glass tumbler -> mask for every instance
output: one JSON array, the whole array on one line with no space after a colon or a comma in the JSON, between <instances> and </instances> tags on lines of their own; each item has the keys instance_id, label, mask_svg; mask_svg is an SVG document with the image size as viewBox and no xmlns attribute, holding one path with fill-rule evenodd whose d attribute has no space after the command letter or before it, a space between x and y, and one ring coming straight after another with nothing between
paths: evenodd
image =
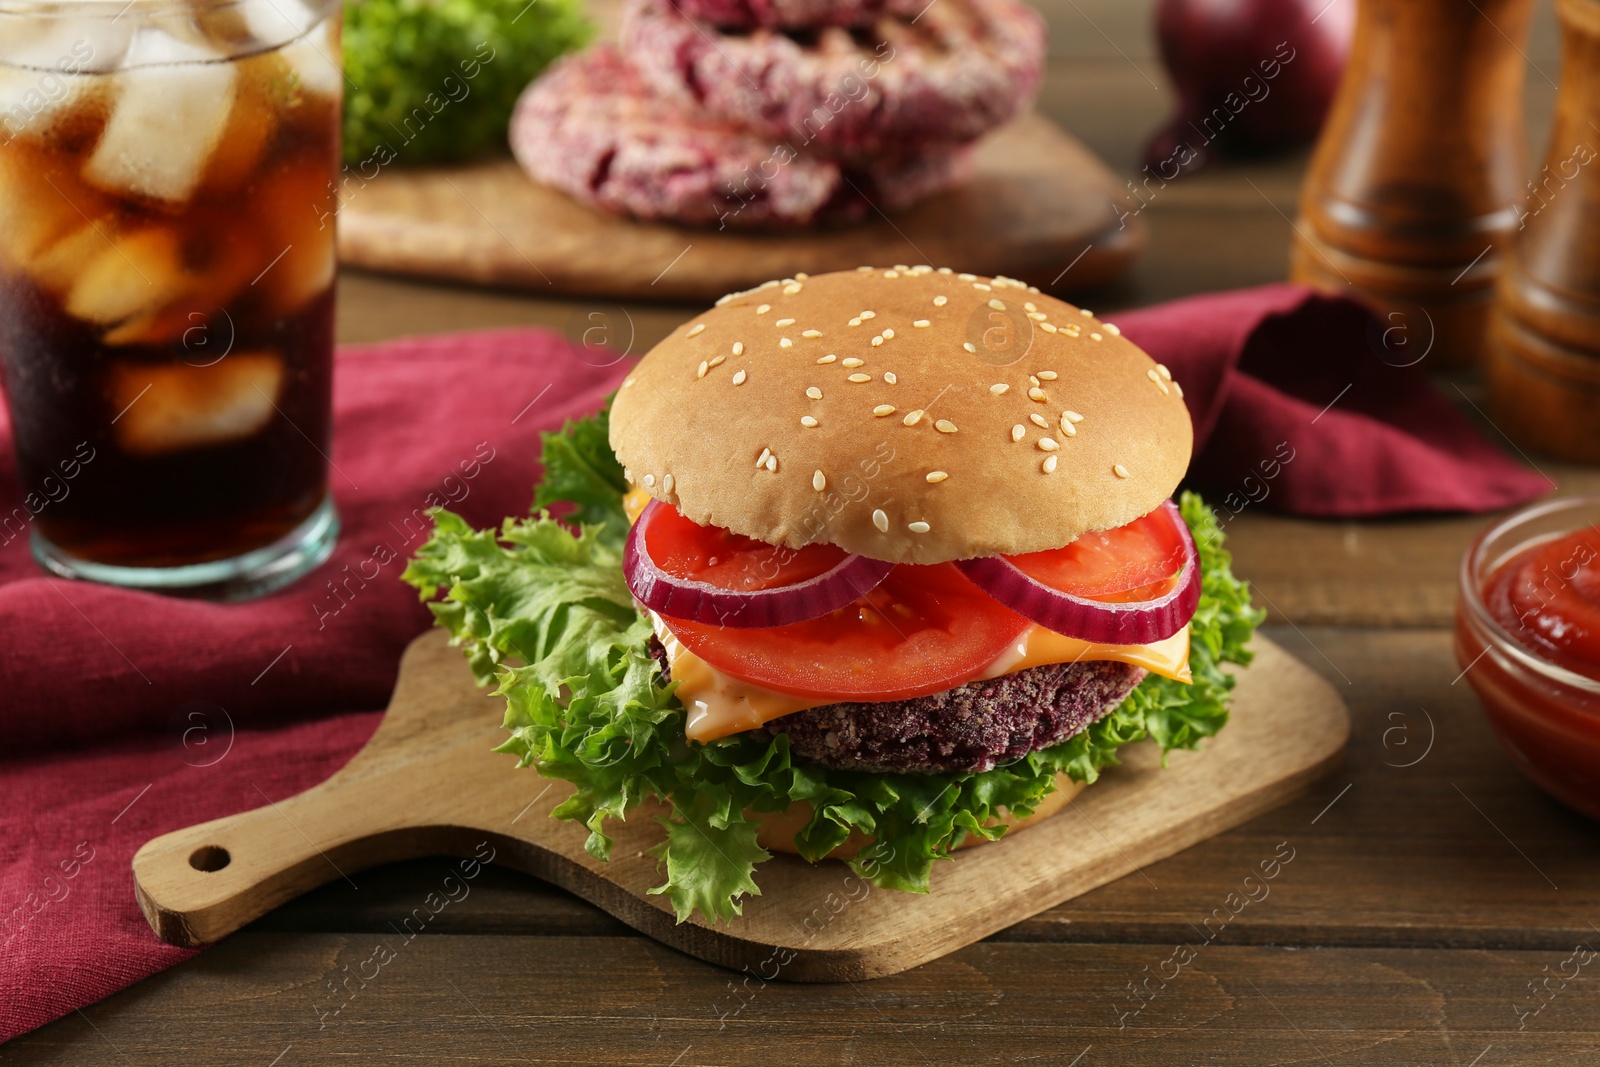
<instances>
[{"instance_id":1,"label":"glass tumbler","mask_svg":"<svg viewBox=\"0 0 1600 1067\"><path fill-rule=\"evenodd\" d=\"M21 500L0 500L0 544L27 535L38 562L58 575L145 589L234 600L283 586L328 558L339 532L328 484L335 268L334 185L339 168L342 85L339 0L0 0L0 365L22 489Z\"/></svg>"}]
</instances>

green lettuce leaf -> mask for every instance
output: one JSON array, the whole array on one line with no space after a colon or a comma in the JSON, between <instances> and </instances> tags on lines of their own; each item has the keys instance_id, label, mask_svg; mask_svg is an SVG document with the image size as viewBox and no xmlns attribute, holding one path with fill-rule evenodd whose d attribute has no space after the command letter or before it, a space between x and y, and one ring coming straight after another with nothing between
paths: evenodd
<instances>
[{"instance_id":1,"label":"green lettuce leaf","mask_svg":"<svg viewBox=\"0 0 1600 1067\"><path fill-rule=\"evenodd\" d=\"M970 835L993 839L1006 831L986 825L1004 811L1024 817L1052 790L1057 773L1092 782L1125 745L1149 738L1162 750L1191 749L1225 725L1232 678L1221 665L1249 663L1246 642L1265 614L1251 607L1247 584L1234 578L1216 519L1196 494L1184 493L1179 506L1198 543L1203 592L1190 630L1192 685L1149 675L1116 710L1066 742L983 773L926 775L839 771L792 762L786 737L747 733L699 745L685 739L683 709L647 651L650 622L636 611L620 573L620 546L627 524L619 503L625 484L607 443L606 411L545 436L546 479L536 495L539 514L479 533L448 511L435 512L436 530L403 574L466 653L481 684L498 677L509 738L500 748L547 776L572 781L576 791L553 814L585 825L589 853L608 859L607 820L641 816L648 800L665 828L665 839L652 851L665 867L664 893L681 922L697 912L714 922L740 915L744 896L759 894L754 869L770 855L756 843L754 813L780 811L804 800L814 815L794 839L801 856L817 861L856 832L875 838L848 863L879 887L926 893L934 864ZM569 502L577 529L564 525L543 508Z\"/></svg>"}]
</instances>

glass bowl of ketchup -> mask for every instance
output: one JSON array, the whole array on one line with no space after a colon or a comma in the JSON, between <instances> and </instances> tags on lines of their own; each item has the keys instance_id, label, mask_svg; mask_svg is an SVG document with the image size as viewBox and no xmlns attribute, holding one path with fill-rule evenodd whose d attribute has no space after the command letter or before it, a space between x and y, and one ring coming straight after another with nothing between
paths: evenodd
<instances>
[{"instance_id":1,"label":"glass bowl of ketchup","mask_svg":"<svg viewBox=\"0 0 1600 1067\"><path fill-rule=\"evenodd\" d=\"M1482 532L1463 557L1454 631L1454 650L1465 676L1481 699L1492 731L1520 770L1550 795L1592 818L1600 819L1600 496L1543 501L1514 513Z\"/></svg>"}]
</instances>

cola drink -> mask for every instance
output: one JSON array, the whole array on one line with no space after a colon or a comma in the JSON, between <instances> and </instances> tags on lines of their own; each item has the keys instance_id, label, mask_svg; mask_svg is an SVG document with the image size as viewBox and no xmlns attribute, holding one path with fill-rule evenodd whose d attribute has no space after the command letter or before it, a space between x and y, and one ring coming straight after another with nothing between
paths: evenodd
<instances>
[{"instance_id":1,"label":"cola drink","mask_svg":"<svg viewBox=\"0 0 1600 1067\"><path fill-rule=\"evenodd\" d=\"M0 502L0 542L28 533L39 560L56 573L145 587L231 596L282 584L325 558L338 531L328 494L335 258L332 191L339 167L341 83L338 2L261 0L144 8L137 0L116 18L83 14L98 5L74 0L49 19L35 3L13 15L0 0L0 365L25 499Z\"/></svg>"}]
</instances>

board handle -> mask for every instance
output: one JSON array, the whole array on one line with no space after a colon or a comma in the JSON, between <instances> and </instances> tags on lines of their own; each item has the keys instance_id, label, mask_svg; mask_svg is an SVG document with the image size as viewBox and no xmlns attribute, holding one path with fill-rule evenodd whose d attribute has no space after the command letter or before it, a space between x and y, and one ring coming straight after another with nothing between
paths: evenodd
<instances>
[{"instance_id":1,"label":"board handle","mask_svg":"<svg viewBox=\"0 0 1600 1067\"><path fill-rule=\"evenodd\" d=\"M178 830L148 841L135 855L132 863L138 904L157 935L169 943L190 947L213 942L293 898L330 881L345 879L355 889L353 874L380 863L436 853L443 842L394 816L397 797L386 775L352 777L342 773L306 792L247 811Z\"/></svg>"}]
</instances>

